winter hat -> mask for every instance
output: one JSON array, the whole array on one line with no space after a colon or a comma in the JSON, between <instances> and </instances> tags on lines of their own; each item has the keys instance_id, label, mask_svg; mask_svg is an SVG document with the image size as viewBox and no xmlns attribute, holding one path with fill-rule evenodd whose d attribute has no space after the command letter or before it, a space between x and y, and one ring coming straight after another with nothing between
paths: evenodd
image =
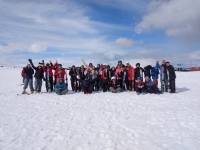
<instances>
[{"instance_id":1,"label":"winter hat","mask_svg":"<svg viewBox=\"0 0 200 150\"><path fill-rule=\"evenodd\" d=\"M42 66L39 62L38 67L40 66L41 67Z\"/></svg>"},{"instance_id":2,"label":"winter hat","mask_svg":"<svg viewBox=\"0 0 200 150\"><path fill-rule=\"evenodd\" d=\"M105 64L104 62L103 66L107 66L106 62Z\"/></svg>"},{"instance_id":3,"label":"winter hat","mask_svg":"<svg viewBox=\"0 0 200 150\"><path fill-rule=\"evenodd\" d=\"M48 62L46 65L46 66L50 66Z\"/></svg>"},{"instance_id":4,"label":"winter hat","mask_svg":"<svg viewBox=\"0 0 200 150\"><path fill-rule=\"evenodd\" d=\"M146 75L145 79L149 79L148 75L147 77Z\"/></svg>"},{"instance_id":5,"label":"winter hat","mask_svg":"<svg viewBox=\"0 0 200 150\"><path fill-rule=\"evenodd\" d=\"M115 77L113 76L112 75L111 80L115 80Z\"/></svg>"},{"instance_id":6,"label":"winter hat","mask_svg":"<svg viewBox=\"0 0 200 150\"><path fill-rule=\"evenodd\" d=\"M62 64L58 64L57 66L62 66Z\"/></svg>"},{"instance_id":7,"label":"winter hat","mask_svg":"<svg viewBox=\"0 0 200 150\"><path fill-rule=\"evenodd\" d=\"M129 61L127 61L126 64L129 64Z\"/></svg>"},{"instance_id":8,"label":"winter hat","mask_svg":"<svg viewBox=\"0 0 200 150\"><path fill-rule=\"evenodd\" d=\"M138 64L140 67L140 63L136 63L136 67Z\"/></svg>"},{"instance_id":9,"label":"winter hat","mask_svg":"<svg viewBox=\"0 0 200 150\"><path fill-rule=\"evenodd\" d=\"M142 78L141 77L137 77L137 80L141 80L142 82Z\"/></svg>"}]
</instances>

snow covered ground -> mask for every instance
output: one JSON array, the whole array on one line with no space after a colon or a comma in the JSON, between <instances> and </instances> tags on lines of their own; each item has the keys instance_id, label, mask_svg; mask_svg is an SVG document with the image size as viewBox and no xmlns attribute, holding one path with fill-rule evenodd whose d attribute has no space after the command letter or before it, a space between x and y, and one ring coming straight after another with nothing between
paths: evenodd
<instances>
[{"instance_id":1,"label":"snow covered ground","mask_svg":"<svg viewBox=\"0 0 200 150\"><path fill-rule=\"evenodd\" d=\"M48 94L49 93L26 95L16 95L22 92L23 86L20 86L22 79L20 75L22 69L18 68L0 68L0 149L3 150L200 150L200 72L176 72L177 76L176 84L178 93L174 94L170 94L166 93L162 95L158 95L150 94L137 96L135 92L124 92L119 94L105 93L96 93L89 95L84 95L83 93L69 94L62 96L58 96L54 93ZM43 82L43 91L45 91Z\"/></svg>"}]
</instances>

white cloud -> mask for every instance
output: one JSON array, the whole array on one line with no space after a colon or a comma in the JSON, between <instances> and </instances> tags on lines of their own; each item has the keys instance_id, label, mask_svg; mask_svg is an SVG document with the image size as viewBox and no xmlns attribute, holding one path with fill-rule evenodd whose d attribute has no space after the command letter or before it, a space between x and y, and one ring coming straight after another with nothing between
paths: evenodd
<instances>
[{"instance_id":1,"label":"white cloud","mask_svg":"<svg viewBox=\"0 0 200 150\"><path fill-rule=\"evenodd\" d=\"M47 48L47 46L38 44L31 44L29 48L28 49L29 52L37 53L45 51Z\"/></svg>"},{"instance_id":2,"label":"white cloud","mask_svg":"<svg viewBox=\"0 0 200 150\"><path fill-rule=\"evenodd\" d=\"M121 46L125 49L129 49L133 47L135 43L136 44L141 44L144 42L142 40L138 41L134 41L133 39L122 38L118 38L115 42L116 44Z\"/></svg>"},{"instance_id":3,"label":"white cloud","mask_svg":"<svg viewBox=\"0 0 200 150\"><path fill-rule=\"evenodd\" d=\"M163 29L167 35L189 40L194 40L199 42L200 36L200 16L199 18L200 10L200 1L198 0L181 0L155 1L155 0L149 4L149 13L143 17L142 21L138 24L136 25L135 30L137 33L141 33L146 31L150 31L152 29Z\"/></svg>"}]
</instances>

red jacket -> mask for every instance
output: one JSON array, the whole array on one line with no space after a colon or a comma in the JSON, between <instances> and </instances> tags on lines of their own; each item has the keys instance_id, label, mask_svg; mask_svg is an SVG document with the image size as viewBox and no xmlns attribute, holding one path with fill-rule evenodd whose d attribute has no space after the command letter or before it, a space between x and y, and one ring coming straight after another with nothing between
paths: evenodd
<instances>
[{"instance_id":1,"label":"red jacket","mask_svg":"<svg viewBox=\"0 0 200 150\"><path fill-rule=\"evenodd\" d=\"M53 76L53 72L52 71L57 65L57 64L56 62L53 66L49 66L49 76L52 77ZM46 78L47 76L47 67L45 66L43 66L43 70L45 73Z\"/></svg>"},{"instance_id":2,"label":"red jacket","mask_svg":"<svg viewBox=\"0 0 200 150\"><path fill-rule=\"evenodd\" d=\"M134 69L130 64L128 72L128 80L134 80L134 76L135 74Z\"/></svg>"},{"instance_id":3,"label":"red jacket","mask_svg":"<svg viewBox=\"0 0 200 150\"><path fill-rule=\"evenodd\" d=\"M22 78L23 77L26 77L26 75L24 71L24 68L26 67L24 67L21 73Z\"/></svg>"},{"instance_id":4,"label":"red jacket","mask_svg":"<svg viewBox=\"0 0 200 150\"><path fill-rule=\"evenodd\" d=\"M59 79L60 78L64 79L64 75L66 74L65 69L56 69L54 73L54 74L56 77L57 82Z\"/></svg>"},{"instance_id":5,"label":"red jacket","mask_svg":"<svg viewBox=\"0 0 200 150\"><path fill-rule=\"evenodd\" d=\"M140 87L143 86L144 88L144 82L140 81L136 81L136 87Z\"/></svg>"}]
</instances>

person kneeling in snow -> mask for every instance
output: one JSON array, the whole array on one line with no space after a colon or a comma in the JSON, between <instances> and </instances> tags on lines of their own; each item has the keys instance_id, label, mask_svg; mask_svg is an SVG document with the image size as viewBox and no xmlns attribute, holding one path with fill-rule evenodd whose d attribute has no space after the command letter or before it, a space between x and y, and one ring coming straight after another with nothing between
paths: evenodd
<instances>
[{"instance_id":1,"label":"person kneeling in snow","mask_svg":"<svg viewBox=\"0 0 200 150\"><path fill-rule=\"evenodd\" d=\"M83 80L76 78L81 84L81 88L85 95L86 94L91 94L93 90L94 87L93 82L99 77L97 77L93 79L91 79L90 74L87 73L84 80Z\"/></svg>"},{"instance_id":2,"label":"person kneeling in snow","mask_svg":"<svg viewBox=\"0 0 200 150\"><path fill-rule=\"evenodd\" d=\"M140 93L144 94L145 90L144 86L145 88L144 83L145 82L143 82L141 77L138 77L136 81L136 88L135 86L136 90L136 92L139 96Z\"/></svg>"},{"instance_id":3,"label":"person kneeling in snow","mask_svg":"<svg viewBox=\"0 0 200 150\"><path fill-rule=\"evenodd\" d=\"M112 77L111 78L111 82L112 80L110 87L110 91L113 93L121 92L120 83L116 80L114 76Z\"/></svg>"},{"instance_id":4,"label":"person kneeling in snow","mask_svg":"<svg viewBox=\"0 0 200 150\"><path fill-rule=\"evenodd\" d=\"M149 93L162 94L161 90L160 92L158 88L155 84L154 84L148 76L146 76L145 80L146 92Z\"/></svg>"},{"instance_id":5,"label":"person kneeling in snow","mask_svg":"<svg viewBox=\"0 0 200 150\"><path fill-rule=\"evenodd\" d=\"M56 83L55 88L54 88L57 95L63 95L67 93L68 91L66 84L64 82L63 78L61 78L60 77L59 82Z\"/></svg>"}]
</instances>

